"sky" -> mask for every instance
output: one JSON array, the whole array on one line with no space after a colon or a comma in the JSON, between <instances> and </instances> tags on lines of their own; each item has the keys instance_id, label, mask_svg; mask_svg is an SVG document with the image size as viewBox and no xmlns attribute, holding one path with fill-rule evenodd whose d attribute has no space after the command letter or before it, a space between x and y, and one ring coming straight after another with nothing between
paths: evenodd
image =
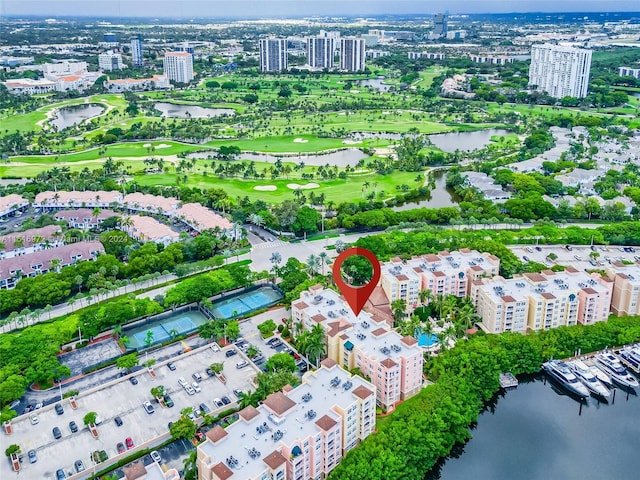
<instances>
[{"instance_id":1,"label":"sky","mask_svg":"<svg viewBox=\"0 0 640 480\"><path fill-rule=\"evenodd\" d=\"M28 15L52 17L84 16L99 17L144 17L151 18L174 17L188 18L271 17L294 17L320 15L327 16L367 16L385 14L431 14L444 11L451 13L500 13L523 12L601 12L640 11L640 3L635 0L462 0L278 0L71 0L0 0L0 16L23 16Z\"/></svg>"}]
</instances>

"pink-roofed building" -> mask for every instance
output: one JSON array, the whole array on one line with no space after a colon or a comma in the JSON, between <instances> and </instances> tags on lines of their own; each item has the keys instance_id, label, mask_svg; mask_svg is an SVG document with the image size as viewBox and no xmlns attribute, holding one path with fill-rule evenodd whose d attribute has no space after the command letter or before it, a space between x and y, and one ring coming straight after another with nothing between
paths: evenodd
<instances>
[{"instance_id":1,"label":"pink-roofed building","mask_svg":"<svg viewBox=\"0 0 640 480\"><path fill-rule=\"evenodd\" d=\"M214 230L218 229L229 236L234 236L234 227L232 222L202 205L198 203L189 203L181 206L176 212L176 216L181 219L192 228L199 232L207 230Z\"/></svg>"},{"instance_id":2,"label":"pink-roofed building","mask_svg":"<svg viewBox=\"0 0 640 480\"><path fill-rule=\"evenodd\" d=\"M166 75L155 75L150 78L132 79L134 78L120 79L109 79L104 82L104 86L110 93L119 93L127 91L145 91L172 88L169 79Z\"/></svg>"},{"instance_id":3,"label":"pink-roofed building","mask_svg":"<svg viewBox=\"0 0 640 480\"><path fill-rule=\"evenodd\" d=\"M62 221L66 222L69 228L75 228L85 230L89 230L98 228L102 222L108 218L119 216L119 214L109 209L102 209L96 214L93 209L81 208L79 209L67 210L63 210L55 212L54 217L57 221Z\"/></svg>"},{"instance_id":4,"label":"pink-roofed building","mask_svg":"<svg viewBox=\"0 0 640 480\"><path fill-rule=\"evenodd\" d=\"M166 246L174 242L179 241L180 237L179 234L166 225L151 217L135 215L128 216L128 222L123 222L121 229L137 241L145 243L150 241L163 244Z\"/></svg>"},{"instance_id":5,"label":"pink-roofed building","mask_svg":"<svg viewBox=\"0 0 640 480\"><path fill-rule=\"evenodd\" d=\"M152 195L136 192L125 195L120 202L129 212L141 212L164 215L173 216L180 205L180 201L175 198Z\"/></svg>"},{"instance_id":6,"label":"pink-roofed building","mask_svg":"<svg viewBox=\"0 0 640 480\"><path fill-rule=\"evenodd\" d=\"M41 250L57 247L63 245L62 230L58 225L50 225L44 227L26 230L27 231L12 233L0 236L0 259L9 258L29 254Z\"/></svg>"},{"instance_id":7,"label":"pink-roofed building","mask_svg":"<svg viewBox=\"0 0 640 480\"><path fill-rule=\"evenodd\" d=\"M29 201L20 195L16 194L11 194L4 196L0 196L0 218L3 218L15 213L24 209L29 206Z\"/></svg>"},{"instance_id":8,"label":"pink-roofed building","mask_svg":"<svg viewBox=\"0 0 640 480\"><path fill-rule=\"evenodd\" d=\"M54 210L74 208L107 208L120 203L122 195L116 191L47 191L37 194L33 203L34 208L46 210Z\"/></svg>"}]
</instances>

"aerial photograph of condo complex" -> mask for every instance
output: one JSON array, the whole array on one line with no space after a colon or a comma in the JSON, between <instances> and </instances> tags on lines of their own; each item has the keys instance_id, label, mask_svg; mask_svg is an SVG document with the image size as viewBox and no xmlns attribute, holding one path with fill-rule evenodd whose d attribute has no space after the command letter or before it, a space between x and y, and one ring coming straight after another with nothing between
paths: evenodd
<instances>
[{"instance_id":1,"label":"aerial photograph of condo complex","mask_svg":"<svg viewBox=\"0 0 640 480\"><path fill-rule=\"evenodd\" d=\"M640 396L640 5L635 1L579 0L365 0L318 2L307 0L0 0L0 424L1 480L631 480L639 477Z\"/></svg>"}]
</instances>

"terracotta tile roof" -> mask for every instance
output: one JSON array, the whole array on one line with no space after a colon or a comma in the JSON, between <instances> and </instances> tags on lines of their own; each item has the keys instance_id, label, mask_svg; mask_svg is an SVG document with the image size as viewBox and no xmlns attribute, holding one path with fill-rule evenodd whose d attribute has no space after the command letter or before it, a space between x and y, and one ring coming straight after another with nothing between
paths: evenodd
<instances>
[{"instance_id":1,"label":"terracotta tile roof","mask_svg":"<svg viewBox=\"0 0 640 480\"><path fill-rule=\"evenodd\" d=\"M617 273L617 276L623 279L629 279L629 278L626 274L622 273Z\"/></svg>"},{"instance_id":2,"label":"terracotta tile roof","mask_svg":"<svg viewBox=\"0 0 640 480\"><path fill-rule=\"evenodd\" d=\"M281 416L297 404L282 392L277 392L270 395L264 400L263 404L270 410L279 416Z\"/></svg>"},{"instance_id":3,"label":"terracotta tile roof","mask_svg":"<svg viewBox=\"0 0 640 480\"><path fill-rule=\"evenodd\" d=\"M347 340L349 337L349 335L345 333L346 334L344 334L339 337L343 340Z\"/></svg>"},{"instance_id":4,"label":"terracotta tile roof","mask_svg":"<svg viewBox=\"0 0 640 480\"><path fill-rule=\"evenodd\" d=\"M252 406L248 406L238 412L239 416L247 422L259 415L259 411L254 407Z\"/></svg>"},{"instance_id":5,"label":"terracotta tile roof","mask_svg":"<svg viewBox=\"0 0 640 480\"><path fill-rule=\"evenodd\" d=\"M228 435L228 433L221 426L217 425L212 429L206 432L206 437L215 444L216 443Z\"/></svg>"},{"instance_id":6,"label":"terracotta tile roof","mask_svg":"<svg viewBox=\"0 0 640 480\"><path fill-rule=\"evenodd\" d=\"M418 343L417 339L411 336L406 336L401 339L401 340L404 344L410 347Z\"/></svg>"},{"instance_id":7,"label":"terracotta tile roof","mask_svg":"<svg viewBox=\"0 0 640 480\"><path fill-rule=\"evenodd\" d=\"M327 331L327 337L333 337L342 331L352 328L353 324L343 319L338 321L332 322L327 325L329 328Z\"/></svg>"},{"instance_id":8,"label":"terracotta tile roof","mask_svg":"<svg viewBox=\"0 0 640 480\"><path fill-rule=\"evenodd\" d=\"M434 254L428 254L424 256L424 257L427 262L439 262L441 259L438 255Z\"/></svg>"},{"instance_id":9,"label":"terracotta tile roof","mask_svg":"<svg viewBox=\"0 0 640 480\"><path fill-rule=\"evenodd\" d=\"M423 271L423 269L419 267L414 267L413 270L418 273L422 273Z\"/></svg>"},{"instance_id":10,"label":"terracotta tile roof","mask_svg":"<svg viewBox=\"0 0 640 480\"><path fill-rule=\"evenodd\" d=\"M576 269L573 267L569 266L565 268L565 272L572 273L576 273L580 271Z\"/></svg>"},{"instance_id":11,"label":"terracotta tile roof","mask_svg":"<svg viewBox=\"0 0 640 480\"><path fill-rule=\"evenodd\" d=\"M221 462L211 468L211 470L216 477L220 480L226 480L233 476L233 471L226 466L223 462Z\"/></svg>"},{"instance_id":12,"label":"terracotta tile roof","mask_svg":"<svg viewBox=\"0 0 640 480\"><path fill-rule=\"evenodd\" d=\"M396 256L396 257L391 258L390 261L390 262L397 263L401 263L402 261L402 259L401 258Z\"/></svg>"},{"instance_id":13,"label":"terracotta tile roof","mask_svg":"<svg viewBox=\"0 0 640 480\"><path fill-rule=\"evenodd\" d=\"M477 265L475 265L471 267L471 270L478 271L483 271L483 268Z\"/></svg>"},{"instance_id":14,"label":"terracotta tile roof","mask_svg":"<svg viewBox=\"0 0 640 480\"><path fill-rule=\"evenodd\" d=\"M326 316L325 318L322 314L318 314L313 316L310 319L318 323L321 323L326 320Z\"/></svg>"},{"instance_id":15,"label":"terracotta tile roof","mask_svg":"<svg viewBox=\"0 0 640 480\"><path fill-rule=\"evenodd\" d=\"M515 303L516 301L516 299L511 296L508 295L506 296L501 297L502 300L507 303Z\"/></svg>"},{"instance_id":16,"label":"terracotta tile roof","mask_svg":"<svg viewBox=\"0 0 640 480\"><path fill-rule=\"evenodd\" d=\"M608 277L600 277L599 279L601 282L612 283L613 281L614 280Z\"/></svg>"},{"instance_id":17,"label":"terracotta tile roof","mask_svg":"<svg viewBox=\"0 0 640 480\"><path fill-rule=\"evenodd\" d=\"M337 365L337 362L330 358L325 358L320 364L325 367L329 369Z\"/></svg>"},{"instance_id":18,"label":"terracotta tile roof","mask_svg":"<svg viewBox=\"0 0 640 480\"><path fill-rule=\"evenodd\" d=\"M327 415L325 415L319 419L315 422L318 427L325 431L328 431L338 424L337 423L334 419L333 419Z\"/></svg>"},{"instance_id":19,"label":"terracotta tile roof","mask_svg":"<svg viewBox=\"0 0 640 480\"><path fill-rule=\"evenodd\" d=\"M373 392L361 384L360 386L353 390L353 394L357 396L359 398L363 400L367 398L372 395L373 395Z\"/></svg>"},{"instance_id":20,"label":"terracotta tile roof","mask_svg":"<svg viewBox=\"0 0 640 480\"><path fill-rule=\"evenodd\" d=\"M585 288L581 289L586 293L590 295L593 295L598 293L597 291L590 287Z\"/></svg>"},{"instance_id":21,"label":"terracotta tile roof","mask_svg":"<svg viewBox=\"0 0 640 480\"><path fill-rule=\"evenodd\" d=\"M495 261L499 261L499 258L496 256L492 254L489 254L488 257L491 260Z\"/></svg>"},{"instance_id":22,"label":"terracotta tile roof","mask_svg":"<svg viewBox=\"0 0 640 480\"><path fill-rule=\"evenodd\" d=\"M120 214L108 209L102 210L102 208L97 216L94 214L92 209L84 208L77 209L62 210L54 213L54 218L67 221L67 222L72 218L76 219L76 221L83 221L86 217L91 223L95 223L96 220L101 220L120 215Z\"/></svg>"},{"instance_id":23,"label":"terracotta tile roof","mask_svg":"<svg viewBox=\"0 0 640 480\"><path fill-rule=\"evenodd\" d=\"M384 328L381 327L371 332L373 336L377 337L384 334L388 332L388 330Z\"/></svg>"},{"instance_id":24,"label":"terracotta tile roof","mask_svg":"<svg viewBox=\"0 0 640 480\"><path fill-rule=\"evenodd\" d=\"M434 273L433 271L433 275L436 277L442 277L446 276L444 272L439 271L435 271Z\"/></svg>"},{"instance_id":25,"label":"terracotta tile roof","mask_svg":"<svg viewBox=\"0 0 640 480\"><path fill-rule=\"evenodd\" d=\"M463 253L467 254L465 253L470 253L471 251L470 249L466 248L461 248L460 247L459 252Z\"/></svg>"},{"instance_id":26,"label":"terracotta tile roof","mask_svg":"<svg viewBox=\"0 0 640 480\"><path fill-rule=\"evenodd\" d=\"M304 310L306 309L310 306L303 301L301 301L297 303L294 303L294 307L299 308L297 309Z\"/></svg>"},{"instance_id":27,"label":"terracotta tile roof","mask_svg":"<svg viewBox=\"0 0 640 480\"><path fill-rule=\"evenodd\" d=\"M376 286L372 292L368 300L372 305L377 306L389 304L389 301L381 286Z\"/></svg>"},{"instance_id":28,"label":"terracotta tile roof","mask_svg":"<svg viewBox=\"0 0 640 480\"><path fill-rule=\"evenodd\" d=\"M555 297L553 294L546 292L545 292L541 294L542 297L548 300L556 299L556 295Z\"/></svg>"},{"instance_id":29,"label":"terracotta tile roof","mask_svg":"<svg viewBox=\"0 0 640 480\"><path fill-rule=\"evenodd\" d=\"M309 291L312 292L321 291L324 289L323 285L319 284L317 284L310 287L309 286Z\"/></svg>"},{"instance_id":30,"label":"terracotta tile roof","mask_svg":"<svg viewBox=\"0 0 640 480\"><path fill-rule=\"evenodd\" d=\"M126 480L136 480L143 477L147 475L146 469L142 461L139 461L127 467L124 467L123 470Z\"/></svg>"},{"instance_id":31,"label":"terracotta tile roof","mask_svg":"<svg viewBox=\"0 0 640 480\"><path fill-rule=\"evenodd\" d=\"M275 470L283 464L286 463L286 459L279 451L275 451L262 459L267 466L272 470Z\"/></svg>"},{"instance_id":32,"label":"terracotta tile roof","mask_svg":"<svg viewBox=\"0 0 640 480\"><path fill-rule=\"evenodd\" d=\"M380 363L386 368L392 368L396 366L398 364L389 358L387 358Z\"/></svg>"},{"instance_id":33,"label":"terracotta tile roof","mask_svg":"<svg viewBox=\"0 0 640 480\"><path fill-rule=\"evenodd\" d=\"M25 198L20 195L14 194L10 194L5 196L0 196L0 211L2 211L11 208L15 205L20 206L29 202Z\"/></svg>"},{"instance_id":34,"label":"terracotta tile roof","mask_svg":"<svg viewBox=\"0 0 640 480\"><path fill-rule=\"evenodd\" d=\"M543 275L536 273L525 273L524 276L527 277L530 281L535 282L542 282L546 281L546 279Z\"/></svg>"},{"instance_id":35,"label":"terracotta tile roof","mask_svg":"<svg viewBox=\"0 0 640 480\"><path fill-rule=\"evenodd\" d=\"M42 237L39 243L44 243L45 240L54 240L56 232L62 232L60 226L56 225L50 225L44 227L31 229L21 232L10 233L5 235L0 236L0 240L4 245L4 247L0 249L9 252L15 249L15 243L17 239L21 238L23 243L22 247L31 247L36 243L37 237Z\"/></svg>"},{"instance_id":36,"label":"terracotta tile roof","mask_svg":"<svg viewBox=\"0 0 640 480\"><path fill-rule=\"evenodd\" d=\"M402 274L395 277L400 281L404 281L408 280L408 277L406 275Z\"/></svg>"},{"instance_id":37,"label":"terracotta tile roof","mask_svg":"<svg viewBox=\"0 0 640 480\"><path fill-rule=\"evenodd\" d=\"M282 389L283 392L288 393L293 390L293 388L292 386L287 384Z\"/></svg>"}]
</instances>

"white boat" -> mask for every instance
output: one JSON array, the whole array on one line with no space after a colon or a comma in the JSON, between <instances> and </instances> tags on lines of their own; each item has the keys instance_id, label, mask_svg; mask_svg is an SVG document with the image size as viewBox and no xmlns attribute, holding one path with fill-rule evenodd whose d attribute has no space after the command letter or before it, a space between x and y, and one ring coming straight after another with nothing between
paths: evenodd
<instances>
[{"instance_id":1,"label":"white boat","mask_svg":"<svg viewBox=\"0 0 640 480\"><path fill-rule=\"evenodd\" d=\"M589 365L588 367L593 375L603 384L608 387L614 387L613 381L609 375L595 365Z\"/></svg>"},{"instance_id":2,"label":"white boat","mask_svg":"<svg viewBox=\"0 0 640 480\"><path fill-rule=\"evenodd\" d=\"M567 361L567 363L572 371L576 376L586 387L591 393L606 400L608 400L611 394L610 390L601 382L598 379L592 372L589 366L580 360Z\"/></svg>"},{"instance_id":3,"label":"white boat","mask_svg":"<svg viewBox=\"0 0 640 480\"><path fill-rule=\"evenodd\" d=\"M624 347L617 352L617 356L624 365L632 371L636 373L640 373L640 349L636 346L632 346L628 347Z\"/></svg>"},{"instance_id":4,"label":"white boat","mask_svg":"<svg viewBox=\"0 0 640 480\"><path fill-rule=\"evenodd\" d=\"M584 398L589 396L589 392L585 386L580 382L565 362L558 360L549 360L542 365L542 367L545 371L549 375L572 393Z\"/></svg>"},{"instance_id":5,"label":"white boat","mask_svg":"<svg viewBox=\"0 0 640 480\"><path fill-rule=\"evenodd\" d=\"M596 355L594 358L596 365L611 377L613 381L624 387L637 389L640 385L637 379L626 370L618 358L616 358L612 353L607 352Z\"/></svg>"}]
</instances>

